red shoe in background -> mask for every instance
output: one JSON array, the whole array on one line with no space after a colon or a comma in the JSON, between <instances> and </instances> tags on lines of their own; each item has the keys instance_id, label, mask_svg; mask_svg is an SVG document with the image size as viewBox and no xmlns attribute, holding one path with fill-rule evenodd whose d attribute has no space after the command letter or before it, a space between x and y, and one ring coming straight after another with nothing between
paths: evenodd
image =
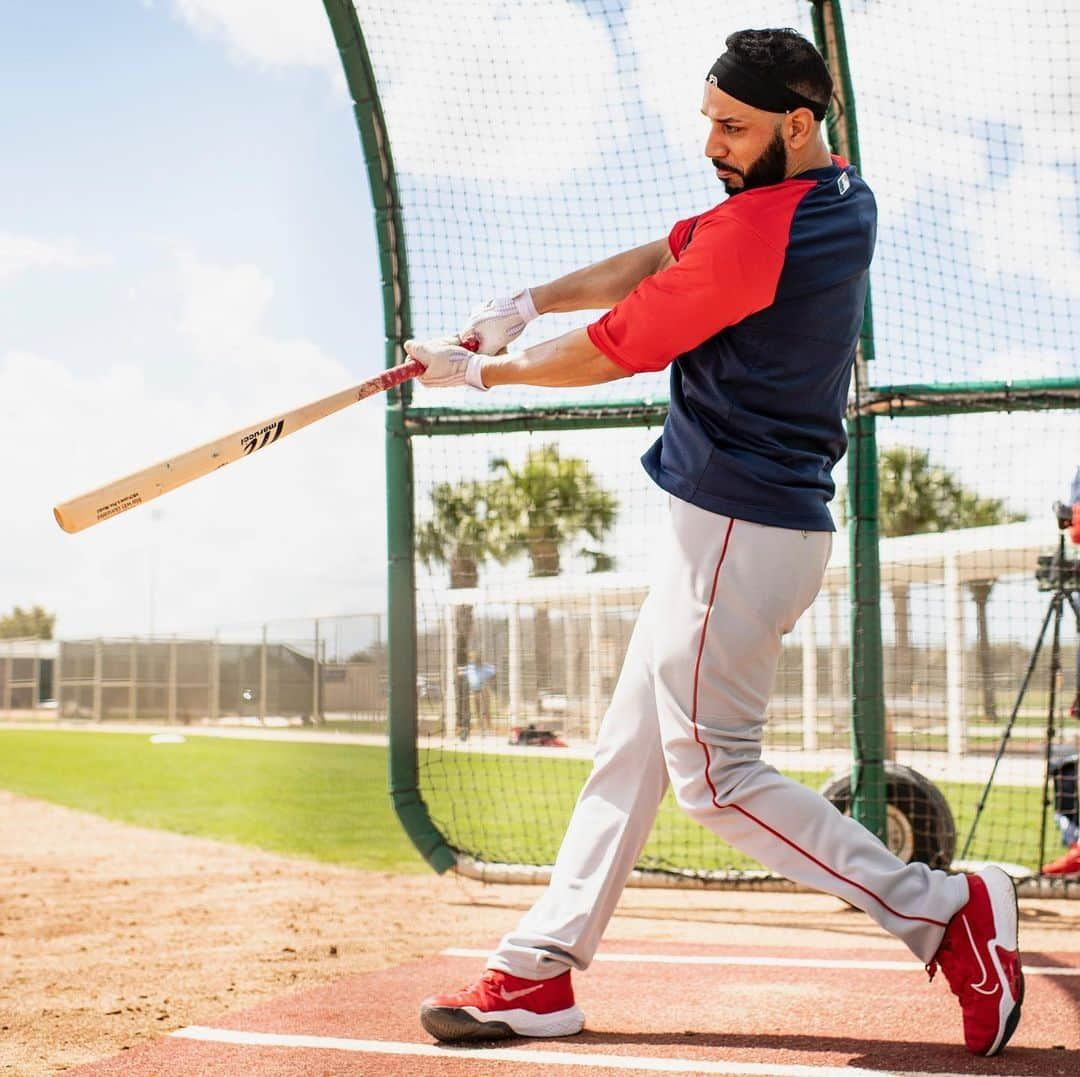
<instances>
[{"instance_id":1,"label":"red shoe in background","mask_svg":"<svg viewBox=\"0 0 1080 1077\"><path fill-rule=\"evenodd\" d=\"M1080 873L1080 841L1073 844L1063 856L1058 859L1043 866L1042 871L1043 875L1062 876Z\"/></svg>"},{"instance_id":2,"label":"red shoe in background","mask_svg":"<svg viewBox=\"0 0 1080 1077\"><path fill-rule=\"evenodd\" d=\"M970 898L948 924L943 941L927 969L931 980L939 965L961 1004L966 1047L973 1053L985 1056L995 1055L1005 1046L1019 1022L1024 985L1018 946L1018 911L1015 887L1011 879L1002 869L992 866L967 877Z\"/></svg>"}]
</instances>

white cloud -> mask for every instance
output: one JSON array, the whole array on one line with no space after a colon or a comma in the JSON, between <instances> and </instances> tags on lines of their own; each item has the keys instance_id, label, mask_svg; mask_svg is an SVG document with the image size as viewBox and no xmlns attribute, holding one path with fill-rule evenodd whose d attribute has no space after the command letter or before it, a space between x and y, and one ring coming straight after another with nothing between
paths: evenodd
<instances>
[{"instance_id":1,"label":"white cloud","mask_svg":"<svg viewBox=\"0 0 1080 1077\"><path fill-rule=\"evenodd\" d=\"M376 68L398 170L423 176L451 173L473 179L501 179L521 188L544 187L556 183L571 169L588 167L600 160L613 141L625 134L625 123L605 108L620 73L602 25L569 0L537 8L527 5L505 5L499 0L476 0L467 17L434 18L428 5L402 5L392 11L392 24L373 12L365 21L368 42Z\"/></svg>"},{"instance_id":2,"label":"white cloud","mask_svg":"<svg viewBox=\"0 0 1080 1077\"><path fill-rule=\"evenodd\" d=\"M0 279L35 269L81 269L109 264L107 256L82 250L74 240L68 239L49 240L10 233L0 232Z\"/></svg>"},{"instance_id":3,"label":"white cloud","mask_svg":"<svg viewBox=\"0 0 1080 1077\"><path fill-rule=\"evenodd\" d=\"M1019 165L1003 189L966 200L961 220L974 236L973 252L975 265L989 276L1014 279L1018 276L1029 276L1046 281L1052 294L1080 298L1080 219L1080 187L1060 170L1044 167Z\"/></svg>"},{"instance_id":4,"label":"white cloud","mask_svg":"<svg viewBox=\"0 0 1080 1077\"><path fill-rule=\"evenodd\" d=\"M208 348L216 349L237 337L242 340L256 335L273 296L273 282L253 265L214 266L200 262L191 255L182 254L178 260L183 298L182 328L201 350Z\"/></svg>"},{"instance_id":5,"label":"white cloud","mask_svg":"<svg viewBox=\"0 0 1080 1077\"><path fill-rule=\"evenodd\" d=\"M897 110L937 116L982 117L1000 126L1018 118L1029 128L1038 118L1018 109L1057 93L1063 103L1080 74L1080 58L1070 42L1072 11L1058 0L1029 0L1022 6L1007 0L983 0L975 18L968 0L945 0L933 5L911 0L905 3L865 4L845 12L845 27L858 103L876 94L892 99ZM921 150L932 157L937 148L936 143Z\"/></svg>"},{"instance_id":6,"label":"white cloud","mask_svg":"<svg viewBox=\"0 0 1080 1077\"><path fill-rule=\"evenodd\" d=\"M343 82L340 61L325 12L321 4L294 0L174 0L174 10L181 19L200 34L226 43L233 58L270 68L305 67L324 70L338 82Z\"/></svg>"},{"instance_id":7,"label":"white cloud","mask_svg":"<svg viewBox=\"0 0 1080 1077\"><path fill-rule=\"evenodd\" d=\"M1045 411L992 412L948 418L949 428L939 449L948 454L948 462L967 484L984 496L1001 498L1012 509L1026 511L1032 518L1050 520L1049 507L1054 500L1066 497L1073 472L1080 460L1080 432L1075 411L1054 409ZM974 373L975 381L1010 381L1075 377L1076 363L1072 355L1035 348L1004 350L991 353ZM1048 527L1048 543L1054 537Z\"/></svg>"},{"instance_id":8,"label":"white cloud","mask_svg":"<svg viewBox=\"0 0 1080 1077\"><path fill-rule=\"evenodd\" d=\"M941 127L925 120L894 115L895 101L870 97L865 103L860 101L860 145L864 171L874 191L882 214L883 227L890 213L895 218L912 202L925 197L927 187L944 192L958 205L974 195L985 180L987 143L983 139L956 131L943 132Z\"/></svg>"},{"instance_id":9,"label":"white cloud","mask_svg":"<svg viewBox=\"0 0 1080 1077\"><path fill-rule=\"evenodd\" d=\"M949 446L945 463L958 474L963 482L983 496L1001 498L1009 508L1027 512L1031 518L1047 522L1047 542L1053 541L1050 507L1054 500L1067 497L1074 470L1080 462L1080 439L1075 412L1054 410L1042 412L987 413L950 419L947 435Z\"/></svg>"},{"instance_id":10,"label":"white cloud","mask_svg":"<svg viewBox=\"0 0 1080 1077\"><path fill-rule=\"evenodd\" d=\"M1076 374L1076 360L1072 354L1041 349L1033 346L1022 350L1013 350L993 352L983 360L973 377L975 381L1016 381L1035 379L1074 378Z\"/></svg>"},{"instance_id":11,"label":"white cloud","mask_svg":"<svg viewBox=\"0 0 1080 1077\"><path fill-rule=\"evenodd\" d=\"M188 258L180 268L182 324L190 360L182 378L159 383L152 369L119 362L90 374L75 374L55 358L15 351L0 357L0 458L5 459L4 559L0 564L0 600L6 606L39 602L59 613L58 632L64 636L145 633L153 603L156 630L209 633L217 626L277 618L369 610L381 604L385 561L382 398L362 402L263 451L135 510L74 536L62 534L51 517L52 504L220 435L348 386L358 378L308 340L278 338L264 328L272 284L255 266L213 267Z\"/></svg>"}]
</instances>

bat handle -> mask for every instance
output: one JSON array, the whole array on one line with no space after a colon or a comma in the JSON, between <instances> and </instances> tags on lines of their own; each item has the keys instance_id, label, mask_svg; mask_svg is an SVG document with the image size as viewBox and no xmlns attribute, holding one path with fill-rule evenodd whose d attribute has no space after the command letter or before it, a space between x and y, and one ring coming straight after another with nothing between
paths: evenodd
<instances>
[{"instance_id":1,"label":"bat handle","mask_svg":"<svg viewBox=\"0 0 1080 1077\"><path fill-rule=\"evenodd\" d=\"M362 383L358 388L356 399L360 400L377 393L388 390L422 374L425 369L424 365L416 359L410 359L406 362L387 369Z\"/></svg>"},{"instance_id":2,"label":"bat handle","mask_svg":"<svg viewBox=\"0 0 1080 1077\"><path fill-rule=\"evenodd\" d=\"M403 363L388 369L376 378L379 384L377 391L388 389L423 374L426 368L419 360L410 359ZM474 353L478 351L480 347L479 338L471 337L461 341L461 346Z\"/></svg>"},{"instance_id":3,"label":"bat handle","mask_svg":"<svg viewBox=\"0 0 1080 1077\"><path fill-rule=\"evenodd\" d=\"M395 375L393 384L397 384L423 374L425 367L419 360L409 358L406 362L390 369L388 372Z\"/></svg>"}]
</instances>

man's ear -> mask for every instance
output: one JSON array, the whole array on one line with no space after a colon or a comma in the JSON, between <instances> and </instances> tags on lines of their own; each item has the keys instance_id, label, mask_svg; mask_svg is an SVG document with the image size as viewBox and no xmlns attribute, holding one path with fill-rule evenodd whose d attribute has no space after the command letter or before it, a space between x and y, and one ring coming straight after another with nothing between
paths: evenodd
<instances>
[{"instance_id":1,"label":"man's ear","mask_svg":"<svg viewBox=\"0 0 1080 1077\"><path fill-rule=\"evenodd\" d=\"M785 117L789 145L794 149L798 150L807 144L813 135L816 122L810 108L796 108Z\"/></svg>"}]
</instances>

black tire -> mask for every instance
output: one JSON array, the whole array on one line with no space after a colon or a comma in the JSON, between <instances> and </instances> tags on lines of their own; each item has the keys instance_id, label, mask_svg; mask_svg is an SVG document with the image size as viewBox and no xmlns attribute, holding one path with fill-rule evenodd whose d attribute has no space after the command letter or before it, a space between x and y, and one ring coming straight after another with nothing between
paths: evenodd
<instances>
[{"instance_id":1,"label":"black tire","mask_svg":"<svg viewBox=\"0 0 1080 1077\"><path fill-rule=\"evenodd\" d=\"M949 869L956 851L956 833L954 820L947 802L935 785L912 768L888 761L884 765L886 780L887 816L887 844L892 852L906 862L922 862L933 868ZM851 773L846 771L831 779L820 791L842 813L851 814Z\"/></svg>"}]
</instances>

